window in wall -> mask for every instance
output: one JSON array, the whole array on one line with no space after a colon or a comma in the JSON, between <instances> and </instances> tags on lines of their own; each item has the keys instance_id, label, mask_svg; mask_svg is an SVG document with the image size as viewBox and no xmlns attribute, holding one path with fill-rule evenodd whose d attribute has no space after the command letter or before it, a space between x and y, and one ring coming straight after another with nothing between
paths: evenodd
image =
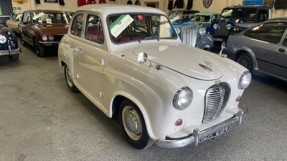
<instances>
[{"instance_id":1,"label":"window in wall","mask_svg":"<svg viewBox=\"0 0 287 161\"><path fill-rule=\"evenodd\" d=\"M73 20L73 22L71 28L71 34L76 36L81 37L82 30L83 24L83 15L81 14L76 16L75 16Z\"/></svg>"},{"instance_id":2,"label":"window in wall","mask_svg":"<svg viewBox=\"0 0 287 161\"><path fill-rule=\"evenodd\" d=\"M85 34L85 38L88 40L102 44L104 43L104 34L100 17L99 17L95 15L89 15L87 19Z\"/></svg>"}]
</instances>

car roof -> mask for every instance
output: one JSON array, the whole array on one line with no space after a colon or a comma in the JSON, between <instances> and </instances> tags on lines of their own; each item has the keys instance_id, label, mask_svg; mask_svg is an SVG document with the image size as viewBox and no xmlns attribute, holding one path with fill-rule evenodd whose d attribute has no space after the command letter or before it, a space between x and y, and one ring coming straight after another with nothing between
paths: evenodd
<instances>
[{"instance_id":1,"label":"car roof","mask_svg":"<svg viewBox=\"0 0 287 161\"><path fill-rule=\"evenodd\" d=\"M88 11L102 13L106 14L121 13L129 13L133 12L144 13L156 13L165 14L164 12L158 9L154 8L141 6L135 5L128 5L110 4L95 4L91 5L87 5L80 7L76 10L76 12L81 11Z\"/></svg>"}]
</instances>

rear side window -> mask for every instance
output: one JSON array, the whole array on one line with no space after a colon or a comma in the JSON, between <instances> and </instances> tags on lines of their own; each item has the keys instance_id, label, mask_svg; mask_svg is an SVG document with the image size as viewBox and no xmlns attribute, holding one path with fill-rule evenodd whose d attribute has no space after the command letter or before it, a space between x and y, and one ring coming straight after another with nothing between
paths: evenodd
<instances>
[{"instance_id":1,"label":"rear side window","mask_svg":"<svg viewBox=\"0 0 287 161\"><path fill-rule=\"evenodd\" d=\"M75 16L72 23L71 30L71 34L76 36L81 37L81 35L83 28L83 15L81 14L76 16Z\"/></svg>"},{"instance_id":2,"label":"rear side window","mask_svg":"<svg viewBox=\"0 0 287 161\"><path fill-rule=\"evenodd\" d=\"M88 15L87 21L86 23L85 38L88 40L98 43L103 44L104 42L104 34L102 25L100 17L96 15Z\"/></svg>"},{"instance_id":3,"label":"rear side window","mask_svg":"<svg viewBox=\"0 0 287 161\"><path fill-rule=\"evenodd\" d=\"M254 27L245 33L244 35L248 37L264 41L276 44L278 44L280 41L284 32L285 32L287 25L287 23L285 22L272 22L268 23L265 23L258 26Z\"/></svg>"}]
</instances>

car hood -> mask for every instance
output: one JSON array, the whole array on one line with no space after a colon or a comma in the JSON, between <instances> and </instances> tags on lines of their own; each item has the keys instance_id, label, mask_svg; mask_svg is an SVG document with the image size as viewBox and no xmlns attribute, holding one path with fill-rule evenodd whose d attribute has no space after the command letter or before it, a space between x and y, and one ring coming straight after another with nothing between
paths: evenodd
<instances>
[{"instance_id":1,"label":"car hood","mask_svg":"<svg viewBox=\"0 0 287 161\"><path fill-rule=\"evenodd\" d=\"M34 27L38 30L43 34L61 35L66 34L68 30L68 25L66 24L67 25L63 24L45 24L41 25L35 25Z\"/></svg>"},{"instance_id":2,"label":"car hood","mask_svg":"<svg viewBox=\"0 0 287 161\"><path fill-rule=\"evenodd\" d=\"M224 66L219 61L215 60L221 58L213 53L212 53L196 48L190 47L180 44L174 45L162 45L142 46L132 51L136 55L142 52L147 53L149 60L154 63L158 64L162 68L166 68L192 78L204 80L213 80L221 78L224 72Z\"/></svg>"}]
</instances>

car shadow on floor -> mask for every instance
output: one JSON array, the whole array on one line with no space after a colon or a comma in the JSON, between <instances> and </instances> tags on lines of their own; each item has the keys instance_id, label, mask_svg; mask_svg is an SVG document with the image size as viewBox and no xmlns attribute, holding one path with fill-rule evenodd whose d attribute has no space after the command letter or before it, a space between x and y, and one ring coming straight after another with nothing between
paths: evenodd
<instances>
[{"instance_id":1,"label":"car shadow on floor","mask_svg":"<svg viewBox=\"0 0 287 161\"><path fill-rule=\"evenodd\" d=\"M253 82L254 80L259 82L261 83L268 84L268 85L273 87L279 90L283 91L287 91L287 85L286 81L280 79L265 75L261 74L263 75L255 75L251 76L253 77Z\"/></svg>"}]
</instances>

